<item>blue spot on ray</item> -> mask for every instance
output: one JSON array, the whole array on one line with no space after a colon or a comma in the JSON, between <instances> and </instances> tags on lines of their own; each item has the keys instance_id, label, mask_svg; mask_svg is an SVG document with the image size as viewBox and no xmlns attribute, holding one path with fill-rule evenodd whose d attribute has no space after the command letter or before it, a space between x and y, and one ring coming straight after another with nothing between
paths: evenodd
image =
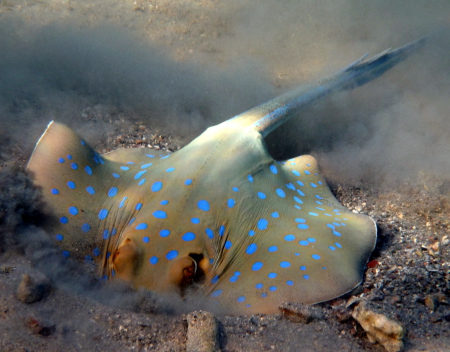
<instances>
[{"instance_id":1,"label":"blue spot on ray","mask_svg":"<svg viewBox=\"0 0 450 352\"><path fill-rule=\"evenodd\" d=\"M197 205L200 210L204 211L208 211L210 210L210 206L208 201L206 200L202 200L198 201Z\"/></svg>"},{"instance_id":2,"label":"blue spot on ray","mask_svg":"<svg viewBox=\"0 0 450 352\"><path fill-rule=\"evenodd\" d=\"M211 229L207 228L206 228L205 232L210 239L213 239L214 237L214 233Z\"/></svg>"},{"instance_id":3,"label":"blue spot on ray","mask_svg":"<svg viewBox=\"0 0 450 352\"><path fill-rule=\"evenodd\" d=\"M283 198L285 197L285 193L282 189L278 188L277 190L276 188L276 192L279 197Z\"/></svg>"},{"instance_id":4,"label":"blue spot on ray","mask_svg":"<svg viewBox=\"0 0 450 352\"><path fill-rule=\"evenodd\" d=\"M74 189L76 188L76 184L72 181L68 181L67 184L67 185L70 189Z\"/></svg>"},{"instance_id":5,"label":"blue spot on ray","mask_svg":"<svg viewBox=\"0 0 450 352\"><path fill-rule=\"evenodd\" d=\"M255 253L258 248L258 246L254 243L253 243L249 245L246 250L246 253L250 255L254 253Z\"/></svg>"},{"instance_id":6,"label":"blue spot on ray","mask_svg":"<svg viewBox=\"0 0 450 352\"><path fill-rule=\"evenodd\" d=\"M291 266L290 262L285 261L281 261L283 262L280 262L280 267L285 268L287 268Z\"/></svg>"},{"instance_id":7,"label":"blue spot on ray","mask_svg":"<svg viewBox=\"0 0 450 352\"><path fill-rule=\"evenodd\" d=\"M260 270L263 266L264 264L261 262L255 262L252 266L252 270L255 271L256 271Z\"/></svg>"},{"instance_id":8,"label":"blue spot on ray","mask_svg":"<svg viewBox=\"0 0 450 352\"><path fill-rule=\"evenodd\" d=\"M163 186L163 183L160 181L155 182L152 186L151 189L153 192L157 192L161 190Z\"/></svg>"},{"instance_id":9,"label":"blue spot on ray","mask_svg":"<svg viewBox=\"0 0 450 352\"><path fill-rule=\"evenodd\" d=\"M265 219L263 218L258 221L257 226L259 230L263 230L267 229L268 223L269 222Z\"/></svg>"},{"instance_id":10,"label":"blue spot on ray","mask_svg":"<svg viewBox=\"0 0 450 352\"><path fill-rule=\"evenodd\" d=\"M214 291L211 295L211 297L217 297L221 295L222 291L221 289Z\"/></svg>"},{"instance_id":11,"label":"blue spot on ray","mask_svg":"<svg viewBox=\"0 0 450 352\"><path fill-rule=\"evenodd\" d=\"M137 225L135 229L138 230L144 230L148 228L148 225L145 223L141 223Z\"/></svg>"},{"instance_id":12,"label":"blue spot on ray","mask_svg":"<svg viewBox=\"0 0 450 352\"><path fill-rule=\"evenodd\" d=\"M153 212L153 216L160 219L164 219L168 217L167 216L166 212L165 212L161 210L157 210Z\"/></svg>"},{"instance_id":13,"label":"blue spot on ray","mask_svg":"<svg viewBox=\"0 0 450 352\"><path fill-rule=\"evenodd\" d=\"M278 172L278 171L275 165L270 165L270 170L273 174L277 174Z\"/></svg>"},{"instance_id":14,"label":"blue spot on ray","mask_svg":"<svg viewBox=\"0 0 450 352\"><path fill-rule=\"evenodd\" d=\"M96 193L94 188L90 186L89 185L86 189L86 190L90 195L94 195Z\"/></svg>"},{"instance_id":15,"label":"blue spot on ray","mask_svg":"<svg viewBox=\"0 0 450 352\"><path fill-rule=\"evenodd\" d=\"M117 195L118 191L118 188L117 187L113 187L109 189L108 194L109 197L113 197Z\"/></svg>"},{"instance_id":16,"label":"blue spot on ray","mask_svg":"<svg viewBox=\"0 0 450 352\"><path fill-rule=\"evenodd\" d=\"M184 182L185 184L186 185L191 185L192 183L192 179L188 179Z\"/></svg>"},{"instance_id":17,"label":"blue spot on ray","mask_svg":"<svg viewBox=\"0 0 450 352\"><path fill-rule=\"evenodd\" d=\"M227 205L229 208L233 208L236 202L234 199L228 199L227 204Z\"/></svg>"},{"instance_id":18,"label":"blue spot on ray","mask_svg":"<svg viewBox=\"0 0 450 352\"><path fill-rule=\"evenodd\" d=\"M178 251L176 250L173 250L169 251L166 255L166 259L171 260L177 257L178 255Z\"/></svg>"},{"instance_id":19,"label":"blue spot on ray","mask_svg":"<svg viewBox=\"0 0 450 352\"><path fill-rule=\"evenodd\" d=\"M286 241L291 241L295 240L295 236L291 234L289 234L285 236L284 239Z\"/></svg>"},{"instance_id":20,"label":"blue spot on ray","mask_svg":"<svg viewBox=\"0 0 450 352\"><path fill-rule=\"evenodd\" d=\"M194 240L196 237L196 235L192 232L188 232L186 233L182 236L182 240L187 242L190 241Z\"/></svg>"},{"instance_id":21,"label":"blue spot on ray","mask_svg":"<svg viewBox=\"0 0 450 352\"><path fill-rule=\"evenodd\" d=\"M299 198L295 196L293 198L297 203L302 204L303 204L303 201Z\"/></svg>"},{"instance_id":22,"label":"blue spot on ray","mask_svg":"<svg viewBox=\"0 0 450 352\"><path fill-rule=\"evenodd\" d=\"M332 231L334 235L338 236L339 237L343 236L338 232L336 231Z\"/></svg>"},{"instance_id":23,"label":"blue spot on ray","mask_svg":"<svg viewBox=\"0 0 450 352\"><path fill-rule=\"evenodd\" d=\"M119 208L121 208L125 205L124 204L128 197L126 195L121 201L119 205Z\"/></svg>"},{"instance_id":24,"label":"blue spot on ray","mask_svg":"<svg viewBox=\"0 0 450 352\"><path fill-rule=\"evenodd\" d=\"M107 217L108 213L108 210L106 209L101 209L98 214L98 218L101 220L103 220Z\"/></svg>"},{"instance_id":25,"label":"blue spot on ray","mask_svg":"<svg viewBox=\"0 0 450 352\"><path fill-rule=\"evenodd\" d=\"M93 173L93 172L90 166L86 166L84 169L85 171L88 175L92 175Z\"/></svg>"},{"instance_id":26,"label":"blue spot on ray","mask_svg":"<svg viewBox=\"0 0 450 352\"><path fill-rule=\"evenodd\" d=\"M58 189L54 188L52 190L51 188L51 193L54 195L56 195L60 193Z\"/></svg>"},{"instance_id":27,"label":"blue spot on ray","mask_svg":"<svg viewBox=\"0 0 450 352\"><path fill-rule=\"evenodd\" d=\"M137 173L136 174L134 177L135 180L139 179L141 176L145 174L148 170L143 170Z\"/></svg>"},{"instance_id":28,"label":"blue spot on ray","mask_svg":"<svg viewBox=\"0 0 450 352\"><path fill-rule=\"evenodd\" d=\"M166 229L164 229L160 231L159 235L164 238L169 236L170 234L170 230Z\"/></svg>"},{"instance_id":29,"label":"blue spot on ray","mask_svg":"<svg viewBox=\"0 0 450 352\"><path fill-rule=\"evenodd\" d=\"M77 170L78 168L78 167L77 163L73 163L72 162L71 167L73 170Z\"/></svg>"},{"instance_id":30,"label":"blue spot on ray","mask_svg":"<svg viewBox=\"0 0 450 352\"><path fill-rule=\"evenodd\" d=\"M152 265L154 265L158 263L159 259L155 256L154 256L150 258L149 261Z\"/></svg>"},{"instance_id":31,"label":"blue spot on ray","mask_svg":"<svg viewBox=\"0 0 450 352\"><path fill-rule=\"evenodd\" d=\"M258 192L257 194L260 199L265 199L266 198L266 194L265 194L262 192Z\"/></svg>"},{"instance_id":32,"label":"blue spot on ray","mask_svg":"<svg viewBox=\"0 0 450 352\"><path fill-rule=\"evenodd\" d=\"M77 207L73 206L71 206L70 208L69 206L68 212L72 215L77 215L79 212Z\"/></svg>"}]
</instances>

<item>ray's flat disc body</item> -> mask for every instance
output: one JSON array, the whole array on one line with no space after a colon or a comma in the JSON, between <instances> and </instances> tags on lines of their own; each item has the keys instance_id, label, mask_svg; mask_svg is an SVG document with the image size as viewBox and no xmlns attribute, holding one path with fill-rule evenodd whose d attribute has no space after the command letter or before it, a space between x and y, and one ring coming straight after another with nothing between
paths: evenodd
<instances>
[{"instance_id":1,"label":"ray's flat disc body","mask_svg":"<svg viewBox=\"0 0 450 352\"><path fill-rule=\"evenodd\" d=\"M229 314L276 313L280 304L287 301L311 304L331 299L348 292L361 282L364 268L376 242L376 225L368 216L353 213L339 204L328 188L313 157L306 155L283 161L276 161L267 152L263 138L306 106L337 90L354 88L376 78L414 52L424 41L420 40L397 49L387 51L369 60L361 59L330 78L311 86L301 87L210 128L184 148L172 154L163 153L144 148L122 149L100 156L67 126L52 121L37 144L28 166L53 216L46 224L46 229L61 247L62 255L95 261L99 265L102 277L124 279L134 286L147 288L163 295L180 294L193 291L201 298L207 299Z\"/></svg>"}]
</instances>

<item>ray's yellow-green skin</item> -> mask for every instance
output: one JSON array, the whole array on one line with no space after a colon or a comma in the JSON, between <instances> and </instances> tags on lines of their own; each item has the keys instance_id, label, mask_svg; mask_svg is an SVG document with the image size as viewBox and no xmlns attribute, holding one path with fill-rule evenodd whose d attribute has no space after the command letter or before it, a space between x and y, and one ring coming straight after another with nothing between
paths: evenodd
<instances>
[{"instance_id":1,"label":"ray's yellow-green skin","mask_svg":"<svg viewBox=\"0 0 450 352\"><path fill-rule=\"evenodd\" d=\"M364 267L376 242L376 228L373 220L366 216L352 213L337 202L319 172L315 158L306 155L280 162L274 160L267 152L263 138L275 128L300 111L305 106L336 90L349 89L363 84L377 77L402 60L423 43L419 41L395 50L389 50L368 61L359 60L334 76L310 87L294 90L207 130L184 148L170 155L144 148L119 150L100 156L67 126L52 121L36 146L28 166L53 216L46 224L46 228L62 248L64 256L93 258L104 277L124 279L136 287L144 287L161 294L184 293L192 287L196 288L195 294L209 299L229 314L276 313L281 302L290 301L310 304L331 299L349 291L361 282Z\"/></svg>"},{"instance_id":2,"label":"ray's yellow-green skin","mask_svg":"<svg viewBox=\"0 0 450 352\"><path fill-rule=\"evenodd\" d=\"M352 213L340 205L333 196L318 172L316 161L310 156L302 156L278 164L267 152L260 135L252 130L219 125L211 128L186 147L164 159L145 156L153 151L144 148L120 150L103 155L103 163L95 163L92 149L80 143L81 139L66 126L53 122L41 139L28 166L35 174L35 183L41 186L46 200L56 217L47 227L53 235L64 235L60 245L74 256L92 255L95 247L100 249L99 261L104 275L111 276L113 269L117 276L129 281L136 287L144 287L157 292L180 292L184 283L189 283L189 274L193 266L204 274L199 294L210 295L231 313L273 313L283 301L313 303L330 299L350 290L360 282L363 267L374 245L376 234L374 223L369 217ZM210 206L208 212L197 207L200 200L207 200ZM183 241L181 237L190 231L197 236L193 241ZM164 210L167 216L164 220L151 215L158 210ZM163 182L160 191L153 192L151 186L156 182ZM327 225L338 222L339 237ZM175 249L178 253L176 258L168 260L165 255ZM100 221L98 214L103 209L108 209L108 216ZM308 229L299 229L297 219L304 219ZM106 229L111 234L115 227L117 234L104 239L102 235ZM262 218L267 220L267 227L261 230L257 224ZM77 215L68 214L68 210L73 205L80 211ZM72 159L60 164L57 159L71 154ZM111 198L107 194L112 187L117 187L118 193ZM257 261L264 264L257 272L251 268ZM143 169L148 171L136 181L134 175ZM254 253L246 254L251 244L258 246ZM93 196L85 191L89 185L97 192ZM170 230L169 237L161 237L160 232L165 229ZM85 165L91 167L93 175L88 175L84 170ZM80 229L87 223L92 228L86 233ZM136 230L137 224L147 224L147 229ZM72 180L77 186L71 190L66 183ZM212 240L206 233L208 227L214 234ZM70 165L72 161L77 163L79 169L74 170ZM69 219L65 225L58 219L63 216ZM158 263L150 264L151 257L158 257ZM280 262L288 262L290 267L280 267ZM229 198L236 202L233 207L228 206ZM278 247L277 252L269 252L269 247ZM283 190L284 198L277 194L277 189ZM199 218L199 224L192 223L191 218ZM258 192L265 193L265 200L259 197ZM269 273L277 273L275 278L268 278ZM295 239L285 240L286 235L292 235ZM119 206L124 197L128 197L120 209ZM59 189L59 194L52 194L52 189ZM142 203L141 210L136 210L137 203ZM140 168L149 163L154 164L145 169ZM137 184L145 177L147 181L141 185ZM129 170L121 170L119 166L127 166ZM120 178L113 177L112 173L121 174ZM160 205L163 200L169 200L168 204ZM184 184L189 179L193 181L191 185ZM320 259L313 259L311 255L319 255ZM308 245L299 244L309 239ZM337 241L343 248L335 247ZM319 216L307 214L311 211Z\"/></svg>"}]
</instances>

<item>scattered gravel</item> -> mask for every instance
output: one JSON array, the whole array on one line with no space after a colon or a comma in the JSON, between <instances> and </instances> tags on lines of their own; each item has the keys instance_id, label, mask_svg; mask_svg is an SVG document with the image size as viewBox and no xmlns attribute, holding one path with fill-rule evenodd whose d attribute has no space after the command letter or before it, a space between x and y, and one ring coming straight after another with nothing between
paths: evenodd
<instances>
[{"instance_id":1,"label":"scattered gravel","mask_svg":"<svg viewBox=\"0 0 450 352\"><path fill-rule=\"evenodd\" d=\"M282 315L214 316L207 312L189 312L189 307L171 307L164 301L142 292L133 292L124 287L107 290L92 288L89 267L80 265L84 276L76 273L69 263L50 262L58 275L45 277L45 257L52 253L39 238L30 237L33 243L24 243L25 234L36 229L45 209L40 201L39 194L23 171L30 151L26 147L31 141L9 136L0 125L1 138L0 145L0 351L192 351L202 341L224 352L255 351L362 351L383 352L385 348L368 340L366 330L353 317L358 302L366 301L370 310L399 323L405 330L403 345L404 351L448 351L450 339L450 181L445 174L438 177L426 175L419 180L390 184L381 189L364 182L357 187L341 182L333 182L330 186L340 202L354 212L367 214L376 220L378 228L378 242L367 268L363 283L347 295L312 307L305 307L290 301L282 306ZM133 30L140 27L142 39L174 46L174 56L181 60L201 54L222 62L221 38L234 36L230 26L236 19L216 15L210 9L224 5L210 0L186 1L111 1L110 5L102 1L76 1L52 0L32 1L0 1L0 19L16 14L37 25L50 24L56 15L63 19L75 14L86 19L84 25L94 25L102 15L111 23L118 23ZM185 130L155 128L142 119L117 107L89 102L76 110L75 125L84 130L105 128L102 137L94 140L95 149L104 153L119 148L143 147L175 152L187 142ZM24 99L13 103L11 109L24 105L31 117L16 128L24 135L39 109L33 110L34 101ZM40 256L32 258L29 253L30 247L39 249ZM207 320L206 327L199 323L202 317ZM289 82L280 76L277 80L284 84ZM154 14L150 22L144 15ZM54 116L45 116L45 122Z\"/></svg>"}]
</instances>

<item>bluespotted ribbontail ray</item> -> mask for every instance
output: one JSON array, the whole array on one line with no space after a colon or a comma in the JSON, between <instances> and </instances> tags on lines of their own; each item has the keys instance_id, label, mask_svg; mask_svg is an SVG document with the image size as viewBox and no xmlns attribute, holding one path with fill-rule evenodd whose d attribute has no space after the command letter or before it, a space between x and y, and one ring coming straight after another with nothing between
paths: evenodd
<instances>
[{"instance_id":1,"label":"bluespotted ribbontail ray","mask_svg":"<svg viewBox=\"0 0 450 352\"><path fill-rule=\"evenodd\" d=\"M46 229L62 248L62 255L92 259L99 264L101 275L106 278L119 278L129 282L135 287L143 287L163 295L175 292L182 294L193 287L197 295L207 297L229 313L274 313L283 301L300 302L310 304L331 299L349 291L361 282L363 271L376 242L376 227L373 220L367 216L350 212L335 199L319 172L315 158L306 155L283 161L275 161L267 152L263 138L307 105L334 91L357 87L379 76L413 52L424 41L418 41L401 48L387 51L368 61L359 60L330 78L311 86L296 89L211 128L173 155L143 148L117 150L101 156L65 125L51 122L37 144L28 166L54 217L46 223Z\"/></svg>"}]
</instances>

